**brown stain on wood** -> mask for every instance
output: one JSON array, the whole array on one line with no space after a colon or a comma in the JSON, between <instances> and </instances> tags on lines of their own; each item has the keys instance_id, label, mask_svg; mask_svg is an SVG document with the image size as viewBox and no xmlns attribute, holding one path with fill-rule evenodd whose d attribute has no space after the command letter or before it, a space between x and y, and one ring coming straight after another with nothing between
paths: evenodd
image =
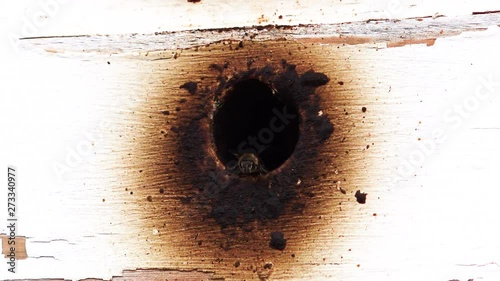
<instances>
[{"instance_id":1,"label":"brown stain on wood","mask_svg":"<svg viewBox=\"0 0 500 281\"><path fill-rule=\"evenodd\" d=\"M372 106L369 114L361 111L367 100L363 89L374 83L368 74L356 72L362 62L356 50L350 48L280 40L263 42L245 42L243 47L221 43L184 51L175 59L148 61L141 83L147 100L135 109L135 121L130 122L130 134L123 134L124 151L129 151L130 157L124 157L123 164L131 169L126 174L120 173L120 180L135 188L127 203L128 209L139 213L134 228L135 252L145 253L141 249L147 248L147 257L160 267L187 269L194 267L215 272L215 276L233 280L264 280L268 278L287 279L307 276L307 272L314 269L314 263L324 263L316 255L327 250L315 240L328 238L331 243L342 243L344 229L348 227L353 208L358 206L354 198L355 186L362 182L367 167L374 167L364 151L366 137L361 135L361 131L376 130L377 108ZM318 148L321 152L306 165L318 166L293 179L294 184L287 187L304 191L288 205L278 218L257 219L241 224L223 227L208 215L210 206L202 205L196 200L196 190L191 178L198 177L197 162L189 162L193 167L181 163L186 161L179 153L181 124L186 124L197 118L195 112L199 112L200 94L209 95L219 86L221 73L210 65L215 64L222 66L224 76L230 77L241 71L247 71L249 59L255 68L270 67L281 70L283 60L295 65L299 75L311 70L325 74L331 81L317 89L310 99L319 99L318 114L324 114L334 125L334 133ZM271 232L281 231L287 240L286 248L282 251L269 247ZM195 95L179 87L188 82L196 82L199 92ZM211 138L208 118L199 135L200 139ZM206 162L217 161L213 148L208 147L205 151ZM342 181L345 194L336 190L336 181ZM163 57L163 53L149 54L148 58ZM130 193L118 188L115 192ZM365 191L370 192L370 187L363 187Z\"/></svg>"},{"instance_id":2,"label":"brown stain on wood","mask_svg":"<svg viewBox=\"0 0 500 281\"><path fill-rule=\"evenodd\" d=\"M436 38L431 38L427 39L416 39L418 40L411 39L388 43L387 46L388 48L401 47L408 45L422 44L426 44L426 46L432 46L435 44L436 40Z\"/></svg>"},{"instance_id":3,"label":"brown stain on wood","mask_svg":"<svg viewBox=\"0 0 500 281\"><path fill-rule=\"evenodd\" d=\"M341 44L356 45L363 44L376 43L377 42L376 38L347 36L343 36L341 37L330 37L314 38L310 38L298 39L297 42L310 43L333 44ZM396 41L391 41L386 43L388 48L403 47L409 45L425 44L428 46L433 46L438 38L428 38L426 39L411 39Z\"/></svg>"},{"instance_id":4,"label":"brown stain on wood","mask_svg":"<svg viewBox=\"0 0 500 281\"><path fill-rule=\"evenodd\" d=\"M10 253L10 249L11 247L15 247L15 258L18 260L23 260L27 258L28 258L27 252L26 249L26 237L20 236L16 236L15 239L15 245L10 245L9 242L9 237L5 235L0 235L0 238L2 242L2 253L7 260Z\"/></svg>"}]
</instances>

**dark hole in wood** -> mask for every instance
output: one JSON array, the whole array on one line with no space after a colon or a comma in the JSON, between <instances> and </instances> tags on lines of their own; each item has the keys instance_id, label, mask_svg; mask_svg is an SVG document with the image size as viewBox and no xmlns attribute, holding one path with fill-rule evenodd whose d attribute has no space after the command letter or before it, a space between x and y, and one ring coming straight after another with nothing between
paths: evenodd
<instances>
[{"instance_id":1,"label":"dark hole in wood","mask_svg":"<svg viewBox=\"0 0 500 281\"><path fill-rule=\"evenodd\" d=\"M251 153L258 156L267 171L271 171L281 166L292 154L299 139L299 115L296 107L291 100L284 101L280 100L271 87L267 84L257 79L248 79L236 83L225 96L221 106L214 115L213 132L217 155L221 162L228 167L234 166L237 162L239 156L247 153Z\"/></svg>"}]
</instances>

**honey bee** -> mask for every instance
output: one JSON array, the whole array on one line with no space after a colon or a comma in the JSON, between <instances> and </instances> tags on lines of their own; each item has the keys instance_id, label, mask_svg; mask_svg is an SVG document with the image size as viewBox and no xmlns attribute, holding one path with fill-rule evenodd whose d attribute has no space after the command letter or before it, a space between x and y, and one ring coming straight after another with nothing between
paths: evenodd
<instances>
[{"instance_id":1,"label":"honey bee","mask_svg":"<svg viewBox=\"0 0 500 281\"><path fill-rule=\"evenodd\" d=\"M238 166L240 174L244 175L263 174L269 173L268 172L264 165L262 161L258 156L253 153L245 153L241 155L235 154L237 153L232 153L234 156L238 158L238 162L233 167L229 167L230 170L235 170Z\"/></svg>"}]
</instances>

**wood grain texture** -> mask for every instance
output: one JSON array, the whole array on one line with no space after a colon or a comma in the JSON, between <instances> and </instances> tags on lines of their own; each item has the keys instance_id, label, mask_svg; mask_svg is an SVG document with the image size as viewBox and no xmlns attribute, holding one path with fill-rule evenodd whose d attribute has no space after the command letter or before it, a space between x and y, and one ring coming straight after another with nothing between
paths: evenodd
<instances>
[{"instance_id":1,"label":"wood grain texture","mask_svg":"<svg viewBox=\"0 0 500 281\"><path fill-rule=\"evenodd\" d=\"M2 97L9 102L0 104L1 112L11 119L1 118L0 125L12 134L1 138L2 158L20 167L20 235L26 236L27 259L20 262L20 278L112 279L163 278L187 271L190 277L217 280L497 280L500 275L498 255L500 234L494 222L499 211L496 174L499 151L499 50L500 37L497 15L477 15L465 21L463 31L442 18L413 21L427 26L421 39L434 38L438 29L445 28L445 34L464 34L436 39L432 44L405 45L398 48L377 48L371 41L345 44L332 37L304 35L286 40L267 40L275 35L263 33L263 40L245 41L242 49L232 39L192 48L196 41L188 40L179 56L171 56L177 49L169 45L163 50L154 42L142 52L139 46L155 36L148 35L135 42L129 35L117 36L115 41L93 42L96 37L44 39L30 41L53 53L35 53L32 45L17 57L5 60L9 71L3 71ZM197 212L182 203L183 190L189 187L189 178L179 177L175 162L178 137L172 130L184 113L190 111L194 98L178 86L189 81L197 81L201 87L216 87L219 73L209 68L211 64L229 62L227 75L246 68L247 59L253 59L256 67L271 65L279 69L282 58L296 65L300 74L312 69L327 75L331 81L317 90L322 110L336 127L333 135L322 149L323 173L303 175L301 184L317 188L301 215L283 215L277 220L252 223L253 231L248 233L236 228L223 231L210 220L200 221ZM371 34L389 45L405 28L386 36L374 23L364 32L361 23L341 26L357 34ZM289 241L283 252L268 248L269 232L282 230ZM368 193L366 205L358 204L354 196L357 189ZM95 52L78 51L79 46L86 50L95 43ZM442 21L441 28L434 28L433 23ZM204 33L199 31L193 40L198 40ZM478 28L470 24L480 18ZM347 195L337 189L339 182ZM205 37L216 36L208 30Z\"/></svg>"},{"instance_id":2,"label":"wood grain texture","mask_svg":"<svg viewBox=\"0 0 500 281\"><path fill-rule=\"evenodd\" d=\"M261 41L282 39L308 42L342 44L372 44L373 49L431 42L437 38L455 36L467 31L480 31L496 25L500 22L500 13L479 14L457 17L433 16L393 20L373 20L333 24L290 26L275 26L271 25L251 28L236 28L171 32L157 32L153 34L88 35L78 36L31 37L25 38L19 42L19 47L31 50L41 50L67 56L76 53L125 54L133 53L140 57L145 54L165 50L172 50L165 58L171 58L177 53L184 49L207 45L223 41Z\"/></svg>"},{"instance_id":3,"label":"wood grain texture","mask_svg":"<svg viewBox=\"0 0 500 281\"><path fill-rule=\"evenodd\" d=\"M383 0L377 1L363 0L341 1L322 0L308 1L299 0L291 1L253 1L235 0L231 1L217 0L204 1L194 4L184 0L161 1L157 0L142 0L138 1L112 0L105 3L93 2L89 3L58 0L48 1L49 5L33 0L22 0L9 3L2 3L0 18L4 23L5 30L19 37L106 34L151 33L165 31L175 31L214 28L229 28L246 26L276 24L281 25L318 24L331 24L374 19L401 19L415 17L433 16L439 14L452 17L469 15L475 12L500 10L498 2L494 0L462 1L451 3L444 0L429 1L417 0ZM26 22L32 23L30 27Z\"/></svg>"}]
</instances>

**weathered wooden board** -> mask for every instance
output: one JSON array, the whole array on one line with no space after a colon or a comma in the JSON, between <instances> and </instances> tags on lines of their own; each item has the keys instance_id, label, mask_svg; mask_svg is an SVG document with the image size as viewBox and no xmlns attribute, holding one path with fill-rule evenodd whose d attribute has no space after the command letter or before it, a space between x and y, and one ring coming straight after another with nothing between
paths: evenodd
<instances>
[{"instance_id":1,"label":"weathered wooden board","mask_svg":"<svg viewBox=\"0 0 500 281\"><path fill-rule=\"evenodd\" d=\"M470 15L459 17L432 16L393 20L384 19L333 24L289 26L281 26L269 25L250 28L233 28L171 32L173 31L157 32L153 34L133 34L101 35L30 37L15 41L12 45L17 49L23 48L35 51L57 53L61 56L70 56L83 53L117 55L134 55L138 58L152 59L151 56L142 56L154 52L168 50L172 52L162 53L162 59L172 58L178 54L182 49L193 48L224 41L263 41L283 39L303 42L327 44L371 44L372 48L396 47L411 44L423 44L432 45L436 38L455 36L468 31L477 31L484 30L491 26L497 26L500 21L500 12Z\"/></svg>"},{"instance_id":2,"label":"weathered wooden board","mask_svg":"<svg viewBox=\"0 0 500 281\"><path fill-rule=\"evenodd\" d=\"M198 3L190 3L185 0L173 0L169 1L153 0L130 1L120 0L113 0L102 3L97 1L89 2L81 2L62 0L49 0L40 2L35 0L21 0L19 1L2 3L2 11L0 11L0 21L4 20L6 31L18 35L18 37L77 35L100 34L146 33L214 28L228 28L246 26L276 24L280 25L325 24L364 21L371 19L401 19L415 17L433 16L438 14L448 16L463 16L478 12L500 10L498 1L492 0L462 1L451 2L443 0L428 1L424 0L381 0L377 1L365 0L338 1L326 0L302 1L304 0L286 1L203 0Z\"/></svg>"},{"instance_id":3,"label":"weathered wooden board","mask_svg":"<svg viewBox=\"0 0 500 281\"><path fill-rule=\"evenodd\" d=\"M256 40L246 40L239 46L240 37L194 47L196 39L181 51L171 46L162 51L157 42L142 49L136 46L146 43L148 35L138 40L122 35L103 44L92 41L97 37L32 39L18 55L5 59L6 67L2 69L1 137L0 144L2 165L15 164L19 170L19 235L26 236L27 259L19 261L19 273L15 278L49 278L122 280L163 279L248 280L497 280L500 275L498 230L495 223L499 208L496 203L499 193L496 178L500 121L498 110L500 33L496 14L485 14L464 21L462 30L444 19L413 20L430 30L419 42L397 40L397 31L385 39L379 29L371 38L369 32L377 24L367 25L366 36L359 36L364 25L353 23L352 42L339 42L338 36L315 36L302 32L301 38L273 40L266 30L260 30ZM312 69L329 77L330 81L316 90L322 112L335 126L333 134L321 147L315 168L301 175L299 187L312 195L298 200L306 205L300 213L288 210L277 219L253 222L245 226L224 229L198 209L195 200L187 200L198 167L186 168L178 149L181 133L177 128L195 116L200 101L179 86L193 80L209 95L218 84L219 73L209 65L229 63L224 76L247 70L249 58L258 69L268 64L279 71L282 58L295 65L299 75ZM272 231L283 231L288 243L284 251L269 248L269 236ZM368 193L366 205L357 203L354 195L357 190ZM0 279L13 278L1 267ZM443 36L432 27L434 23L443 26ZM217 159L212 150L207 149L207 159ZM208 127L201 127L200 136L207 137ZM173 38L176 34L164 34L162 38ZM86 52L95 43L95 51ZM481 22L475 28L471 22Z\"/></svg>"}]
</instances>

